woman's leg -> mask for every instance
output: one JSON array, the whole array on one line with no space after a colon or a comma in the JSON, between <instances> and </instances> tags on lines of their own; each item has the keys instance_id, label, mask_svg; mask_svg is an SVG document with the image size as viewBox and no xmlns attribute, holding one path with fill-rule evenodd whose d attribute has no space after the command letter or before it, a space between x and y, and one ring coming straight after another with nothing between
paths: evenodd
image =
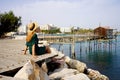
<instances>
[{"instance_id":1,"label":"woman's leg","mask_svg":"<svg viewBox=\"0 0 120 80\"><path fill-rule=\"evenodd\" d=\"M35 43L32 47L32 56L33 58L37 58L35 50Z\"/></svg>"}]
</instances>

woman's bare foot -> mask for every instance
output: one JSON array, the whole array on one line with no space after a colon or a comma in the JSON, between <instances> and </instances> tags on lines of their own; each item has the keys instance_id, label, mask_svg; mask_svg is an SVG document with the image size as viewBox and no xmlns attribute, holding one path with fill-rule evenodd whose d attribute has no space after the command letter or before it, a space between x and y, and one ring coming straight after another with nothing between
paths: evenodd
<instances>
[{"instance_id":1,"label":"woman's bare foot","mask_svg":"<svg viewBox=\"0 0 120 80\"><path fill-rule=\"evenodd\" d=\"M39 57L34 55L32 57L36 59L37 58Z\"/></svg>"},{"instance_id":2,"label":"woman's bare foot","mask_svg":"<svg viewBox=\"0 0 120 80\"><path fill-rule=\"evenodd\" d=\"M50 46L46 46L46 53L51 53L51 49L48 47Z\"/></svg>"}]
</instances>

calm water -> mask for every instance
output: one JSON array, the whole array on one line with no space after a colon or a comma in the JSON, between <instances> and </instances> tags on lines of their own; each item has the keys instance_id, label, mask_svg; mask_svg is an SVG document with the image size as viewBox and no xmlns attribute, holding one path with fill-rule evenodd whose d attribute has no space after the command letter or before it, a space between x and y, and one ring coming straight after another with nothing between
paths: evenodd
<instances>
[{"instance_id":1,"label":"calm water","mask_svg":"<svg viewBox=\"0 0 120 80\"><path fill-rule=\"evenodd\" d=\"M81 42L75 43L75 47L76 59L80 60L81 61L86 63L88 67L89 68L90 68L100 71L100 73L101 73L109 77L110 80L120 80L120 36L118 36L117 38L117 42L116 40L111 40L110 42L108 41L102 41L98 42L98 43L97 45L96 41L86 42L88 41L83 42L79 43ZM54 47L59 50L62 51L65 55L70 56L71 56L71 45L69 44L60 45L56 44L54 44L50 46Z\"/></svg>"}]
</instances>

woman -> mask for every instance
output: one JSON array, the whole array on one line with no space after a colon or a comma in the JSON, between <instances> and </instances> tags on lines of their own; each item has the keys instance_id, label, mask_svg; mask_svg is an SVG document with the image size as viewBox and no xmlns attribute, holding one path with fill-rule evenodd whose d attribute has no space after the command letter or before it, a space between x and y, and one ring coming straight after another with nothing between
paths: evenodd
<instances>
[{"instance_id":1,"label":"woman","mask_svg":"<svg viewBox=\"0 0 120 80\"><path fill-rule=\"evenodd\" d=\"M39 33L40 32L40 28L36 22L32 22L34 23L30 23L28 26L28 31L26 39L26 46L24 52L25 55L27 50L29 47L29 50L30 54L34 57L32 58L37 58L37 55L41 55L47 53L51 53L51 51L49 47L48 46L44 46L40 47L38 45L38 40L39 40L36 33Z\"/></svg>"}]
</instances>

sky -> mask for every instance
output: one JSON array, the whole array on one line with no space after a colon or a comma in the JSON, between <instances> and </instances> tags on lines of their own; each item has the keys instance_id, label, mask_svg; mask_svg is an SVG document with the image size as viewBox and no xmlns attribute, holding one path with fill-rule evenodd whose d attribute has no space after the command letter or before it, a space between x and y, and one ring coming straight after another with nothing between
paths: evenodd
<instances>
[{"instance_id":1,"label":"sky","mask_svg":"<svg viewBox=\"0 0 120 80\"><path fill-rule=\"evenodd\" d=\"M69 27L73 26L83 28L89 28L93 29L99 26L99 25L104 26L110 26L110 28L116 29L120 30L120 0L0 0L0 13L9 12L11 9L16 16L21 16L22 18L22 25L26 25L32 21L36 21L40 24L38 25L53 24L56 26L61 27Z\"/></svg>"}]
</instances>

